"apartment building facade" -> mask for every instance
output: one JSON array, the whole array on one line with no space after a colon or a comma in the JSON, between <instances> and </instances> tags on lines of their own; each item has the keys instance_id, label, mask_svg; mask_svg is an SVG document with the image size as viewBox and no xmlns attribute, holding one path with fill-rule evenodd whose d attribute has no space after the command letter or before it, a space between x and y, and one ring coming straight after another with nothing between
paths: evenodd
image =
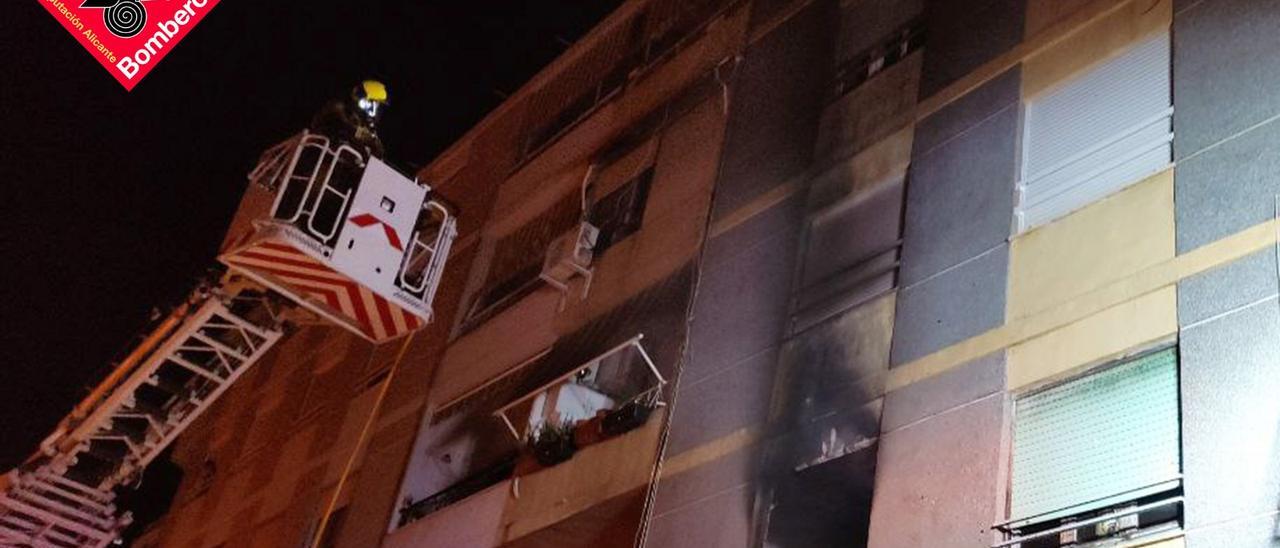
<instances>
[{"instance_id":1,"label":"apartment building facade","mask_svg":"<svg viewBox=\"0 0 1280 548\"><path fill-rule=\"evenodd\" d=\"M1254 0L698 0L633 0L626 3L420 173L456 210L459 234L436 296L433 322L420 332L378 346L323 322L296 321L282 341L177 442L172 457L186 472L172 509L137 542L139 546L334 546L957 547L1082 545L1259 547L1277 544L1280 400L1277 236L1280 180L1271 175L1280 102L1274 88L1280 9Z\"/></svg>"}]
</instances>

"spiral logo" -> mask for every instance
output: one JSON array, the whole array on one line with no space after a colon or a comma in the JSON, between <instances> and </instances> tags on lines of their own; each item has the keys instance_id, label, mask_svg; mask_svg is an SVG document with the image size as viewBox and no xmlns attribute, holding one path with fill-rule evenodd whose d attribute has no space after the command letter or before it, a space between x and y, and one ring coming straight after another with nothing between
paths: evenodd
<instances>
[{"instance_id":1,"label":"spiral logo","mask_svg":"<svg viewBox=\"0 0 1280 548\"><path fill-rule=\"evenodd\" d=\"M110 32L120 38L130 38L140 33L145 25L147 17L145 8L136 0L122 0L105 10L104 22Z\"/></svg>"}]
</instances>

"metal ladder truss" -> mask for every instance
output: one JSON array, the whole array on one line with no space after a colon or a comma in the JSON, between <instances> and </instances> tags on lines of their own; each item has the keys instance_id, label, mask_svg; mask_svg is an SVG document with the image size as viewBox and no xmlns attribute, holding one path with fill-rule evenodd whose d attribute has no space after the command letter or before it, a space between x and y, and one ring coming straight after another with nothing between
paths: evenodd
<instances>
[{"instance_id":1,"label":"metal ladder truss","mask_svg":"<svg viewBox=\"0 0 1280 548\"><path fill-rule=\"evenodd\" d=\"M0 547L68 548L108 546L131 521L129 515L117 516L113 492L90 488L61 476L43 470L32 473L10 472L0 483L7 484L0 496Z\"/></svg>"},{"instance_id":2,"label":"metal ladder truss","mask_svg":"<svg viewBox=\"0 0 1280 548\"><path fill-rule=\"evenodd\" d=\"M139 478L141 471L282 337L268 297L247 292L235 297L205 296L163 342L79 416L72 415L42 446L43 453L0 482L0 546L101 546L113 539L129 518L115 516L113 489Z\"/></svg>"}]
</instances>

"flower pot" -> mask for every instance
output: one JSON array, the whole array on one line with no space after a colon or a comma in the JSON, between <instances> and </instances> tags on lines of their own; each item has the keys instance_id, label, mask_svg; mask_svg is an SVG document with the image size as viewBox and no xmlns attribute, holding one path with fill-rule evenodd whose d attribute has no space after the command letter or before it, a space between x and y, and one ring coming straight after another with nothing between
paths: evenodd
<instances>
[{"instance_id":1,"label":"flower pot","mask_svg":"<svg viewBox=\"0 0 1280 548\"><path fill-rule=\"evenodd\" d=\"M601 426L603 433L607 436L616 436L643 426L652 414L654 407L645 403L637 402L630 402L604 417Z\"/></svg>"},{"instance_id":2,"label":"flower pot","mask_svg":"<svg viewBox=\"0 0 1280 548\"><path fill-rule=\"evenodd\" d=\"M550 467L570 459L576 450L573 431L571 427L557 427L545 427L530 442L530 450L539 464Z\"/></svg>"},{"instance_id":3,"label":"flower pot","mask_svg":"<svg viewBox=\"0 0 1280 548\"><path fill-rule=\"evenodd\" d=\"M603 419L604 415L599 415L580 422L574 427L573 434L573 438L575 446L580 449L603 441L606 437L602 429Z\"/></svg>"}]
</instances>

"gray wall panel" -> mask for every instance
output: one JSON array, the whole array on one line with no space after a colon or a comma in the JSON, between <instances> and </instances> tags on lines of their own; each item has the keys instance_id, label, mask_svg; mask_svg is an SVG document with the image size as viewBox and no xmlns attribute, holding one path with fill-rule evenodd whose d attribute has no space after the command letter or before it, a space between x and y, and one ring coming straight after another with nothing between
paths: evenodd
<instances>
[{"instance_id":1,"label":"gray wall panel","mask_svg":"<svg viewBox=\"0 0 1280 548\"><path fill-rule=\"evenodd\" d=\"M795 253L795 238L784 234L747 247L721 261L705 265L695 303L688 361L682 373L682 384L696 382L717 371L779 344L786 325Z\"/></svg>"},{"instance_id":2,"label":"gray wall panel","mask_svg":"<svg viewBox=\"0 0 1280 548\"><path fill-rule=\"evenodd\" d=\"M1259 513L1275 511L1280 500L1280 397L1280 310L1273 300L1182 331L1181 338L1181 380L1183 415L1183 461L1186 501L1185 520L1188 528L1196 528Z\"/></svg>"},{"instance_id":3,"label":"gray wall panel","mask_svg":"<svg viewBox=\"0 0 1280 548\"><path fill-rule=\"evenodd\" d=\"M1280 95L1274 91L1280 87L1280 46L1280 10L1274 2L1263 0L1213 0L1203 2L1178 13L1174 23L1174 95L1176 103L1175 128L1175 153L1179 160L1280 113Z\"/></svg>"},{"instance_id":4,"label":"gray wall panel","mask_svg":"<svg viewBox=\"0 0 1280 548\"><path fill-rule=\"evenodd\" d=\"M812 153L822 106L821 101L830 72L830 38L835 16L833 2L815 2L748 49L733 78L732 111L728 125L722 170L713 207L713 216L718 219L783 183L806 168Z\"/></svg>"},{"instance_id":5,"label":"gray wall panel","mask_svg":"<svg viewBox=\"0 0 1280 548\"><path fill-rule=\"evenodd\" d=\"M1276 254L1273 247L1228 264L1180 281L1178 288L1178 317L1180 325L1185 326L1240 308L1277 294Z\"/></svg>"},{"instance_id":6,"label":"gray wall panel","mask_svg":"<svg viewBox=\"0 0 1280 548\"><path fill-rule=\"evenodd\" d=\"M1251 518L1243 521L1225 524L1206 529L1189 530L1186 535L1186 547L1191 548L1280 548L1280 537L1277 533L1280 529L1280 516L1273 514Z\"/></svg>"},{"instance_id":7,"label":"gray wall panel","mask_svg":"<svg viewBox=\"0 0 1280 548\"><path fill-rule=\"evenodd\" d=\"M974 260L918 285L899 291L890 363L897 365L913 360L1001 325L1004 321L1009 257L1008 245L1004 244Z\"/></svg>"},{"instance_id":8,"label":"gray wall panel","mask_svg":"<svg viewBox=\"0 0 1280 548\"><path fill-rule=\"evenodd\" d=\"M1280 190L1280 131L1280 122L1272 122L1187 160L1179 163L1175 177L1178 252L1183 253L1253 225L1274 218L1277 194Z\"/></svg>"},{"instance_id":9,"label":"gray wall panel","mask_svg":"<svg viewBox=\"0 0 1280 548\"><path fill-rule=\"evenodd\" d=\"M694 383L686 383L682 380L673 410L667 452L669 456L676 455L745 427L761 427L766 423L777 362L777 350L769 350Z\"/></svg>"},{"instance_id":10,"label":"gray wall panel","mask_svg":"<svg viewBox=\"0 0 1280 548\"><path fill-rule=\"evenodd\" d=\"M1006 352L1000 351L951 369L937 376L918 382L886 395L881 429L887 432L1001 391L1006 386Z\"/></svg>"},{"instance_id":11,"label":"gray wall panel","mask_svg":"<svg viewBox=\"0 0 1280 548\"><path fill-rule=\"evenodd\" d=\"M916 126L913 147L913 156L923 156L938 146L991 117L1010 105L1014 105L1020 100L1021 78L1021 64L989 81L928 117Z\"/></svg>"},{"instance_id":12,"label":"gray wall panel","mask_svg":"<svg viewBox=\"0 0 1280 548\"><path fill-rule=\"evenodd\" d=\"M872 516L870 548L938 547L955 548L988 548L994 538L989 529L1003 505L1000 490L1002 433L1005 414L1005 398L999 394L881 436Z\"/></svg>"},{"instance_id":13,"label":"gray wall panel","mask_svg":"<svg viewBox=\"0 0 1280 548\"><path fill-rule=\"evenodd\" d=\"M757 452L752 450L740 450L709 463L673 476L664 477L658 486L653 511L655 515L661 515L705 499L711 496L749 483L756 473L758 459Z\"/></svg>"},{"instance_id":14,"label":"gray wall panel","mask_svg":"<svg viewBox=\"0 0 1280 548\"><path fill-rule=\"evenodd\" d=\"M781 236L787 239L787 245L795 245L803 222L804 212L804 193L794 193L779 203L755 215L749 219L707 242L705 260L706 268L712 268L752 247L768 240L773 240Z\"/></svg>"},{"instance_id":15,"label":"gray wall panel","mask_svg":"<svg viewBox=\"0 0 1280 548\"><path fill-rule=\"evenodd\" d=\"M741 548L749 546L752 501L754 497L754 486L745 485L715 495L665 514L656 514L651 522L645 546L649 548Z\"/></svg>"},{"instance_id":16,"label":"gray wall panel","mask_svg":"<svg viewBox=\"0 0 1280 548\"><path fill-rule=\"evenodd\" d=\"M926 5L927 30L925 62L920 89L920 98L926 98L1016 45L1022 40L1025 24L1026 0L929 0Z\"/></svg>"},{"instance_id":17,"label":"gray wall panel","mask_svg":"<svg viewBox=\"0 0 1280 548\"><path fill-rule=\"evenodd\" d=\"M997 246L1008 238L1013 212L1018 124L1018 109L1010 106L972 129L914 160L908 182L902 271L902 285L909 286Z\"/></svg>"}]
</instances>

